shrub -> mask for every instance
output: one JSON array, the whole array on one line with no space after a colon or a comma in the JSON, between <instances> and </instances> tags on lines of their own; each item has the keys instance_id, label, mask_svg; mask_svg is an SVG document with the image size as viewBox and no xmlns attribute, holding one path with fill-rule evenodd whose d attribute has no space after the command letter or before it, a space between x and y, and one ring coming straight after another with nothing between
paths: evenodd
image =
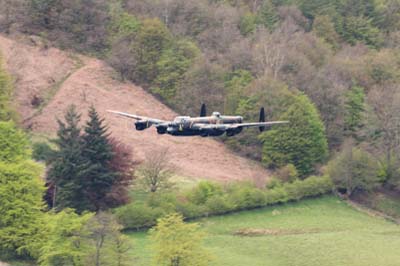
<instances>
[{"instance_id":1,"label":"shrub","mask_svg":"<svg viewBox=\"0 0 400 266\"><path fill-rule=\"evenodd\" d=\"M123 225L125 229L134 229L139 230L137 229L143 228L150 227L156 224L156 220L166 214L164 210L160 208L153 208L143 204L144 203L131 203L133 204L126 205L117 209L116 211L116 215L118 219L119 223Z\"/></svg>"},{"instance_id":2,"label":"shrub","mask_svg":"<svg viewBox=\"0 0 400 266\"><path fill-rule=\"evenodd\" d=\"M234 210L236 206L225 196L223 195L213 195L215 196L209 198L206 203L207 209L208 207L209 214L222 214L230 212Z\"/></svg>"},{"instance_id":3,"label":"shrub","mask_svg":"<svg viewBox=\"0 0 400 266\"><path fill-rule=\"evenodd\" d=\"M258 207L266 205L265 204L265 196L263 191L259 189L245 183L239 183L237 184L231 188L231 193L229 194L230 200L234 205L236 210L237 209L246 209Z\"/></svg>"},{"instance_id":4,"label":"shrub","mask_svg":"<svg viewBox=\"0 0 400 266\"><path fill-rule=\"evenodd\" d=\"M33 144L33 148L32 157L37 161L42 161L47 162L51 160L51 159L54 155L54 151L47 142L38 142Z\"/></svg>"},{"instance_id":5,"label":"shrub","mask_svg":"<svg viewBox=\"0 0 400 266\"><path fill-rule=\"evenodd\" d=\"M265 203L266 205L270 205L279 203L283 203L288 201L288 196L286 190L281 186L279 186L272 189L266 191L265 196Z\"/></svg>"},{"instance_id":6,"label":"shrub","mask_svg":"<svg viewBox=\"0 0 400 266\"><path fill-rule=\"evenodd\" d=\"M298 173L296 167L292 164L287 164L287 165L277 170L277 176L281 181L286 182L291 182L295 181L298 177Z\"/></svg>"},{"instance_id":7,"label":"shrub","mask_svg":"<svg viewBox=\"0 0 400 266\"><path fill-rule=\"evenodd\" d=\"M201 182L187 194L188 199L193 203L198 205L201 204L205 204L208 198L209 198L215 195L219 195L222 194L222 189L221 185L207 181L201 181Z\"/></svg>"},{"instance_id":8,"label":"shrub","mask_svg":"<svg viewBox=\"0 0 400 266\"><path fill-rule=\"evenodd\" d=\"M177 212L182 214L185 218L194 218L204 216L209 212L207 207L203 205L197 205L191 202L187 201L178 201L176 206L176 210Z\"/></svg>"}]
</instances>

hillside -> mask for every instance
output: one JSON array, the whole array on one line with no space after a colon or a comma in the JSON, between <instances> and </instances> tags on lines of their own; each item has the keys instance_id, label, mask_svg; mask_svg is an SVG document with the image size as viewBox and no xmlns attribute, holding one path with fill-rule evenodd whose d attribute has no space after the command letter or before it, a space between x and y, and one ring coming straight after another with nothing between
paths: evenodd
<instances>
[{"instance_id":1,"label":"hillside","mask_svg":"<svg viewBox=\"0 0 400 266\"><path fill-rule=\"evenodd\" d=\"M141 88L129 82L123 83L114 78L116 75L110 67L100 60L58 50L54 48L48 48L39 40L33 37L16 41L0 35L0 49L5 58L6 66L15 79L15 104L23 122L24 127L31 129L34 133L53 136L57 129L56 117L62 117L65 109L71 104L77 105L79 111L83 113L83 121L88 108L92 103L101 115L105 117L113 136L130 146L139 160L143 159L146 153L153 153L164 148L168 148L173 163L178 174L185 176L215 179L224 181L228 180L249 179L259 175L269 175L262 167L249 160L239 157L231 152L221 143L217 141L198 137L190 138L179 138L168 136L160 136L152 129L141 132L134 131L131 121L106 113L106 109L111 109L165 119L172 119L176 114L171 110Z\"/></svg>"}]
</instances>

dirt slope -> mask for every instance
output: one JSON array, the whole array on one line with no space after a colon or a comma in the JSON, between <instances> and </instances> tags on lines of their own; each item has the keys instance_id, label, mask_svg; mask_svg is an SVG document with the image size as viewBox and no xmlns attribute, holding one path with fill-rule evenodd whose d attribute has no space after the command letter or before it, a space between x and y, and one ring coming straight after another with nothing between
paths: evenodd
<instances>
[{"instance_id":1,"label":"dirt slope","mask_svg":"<svg viewBox=\"0 0 400 266\"><path fill-rule=\"evenodd\" d=\"M154 153L164 147L168 147L173 162L179 174L185 176L224 180L250 179L268 174L263 168L253 162L235 155L220 143L210 138L192 137L181 138L157 134L154 128L140 132L133 130L133 124L131 120L121 118L105 112L106 109L111 109L164 119L172 119L176 114L171 110L141 88L130 83L122 83L112 77L116 75L112 69L100 60L72 54L53 48L45 49L41 43L34 38L15 41L0 35L0 49L5 59L7 68L16 80L15 103L25 126L35 132L50 135L55 133L57 126L55 117L62 117L63 112L69 104L75 104L82 113L86 113L89 106L93 104L101 115L105 117L113 136L132 147L137 158L142 159L146 153ZM32 101L35 97L45 99L41 108L33 108Z\"/></svg>"}]
</instances>

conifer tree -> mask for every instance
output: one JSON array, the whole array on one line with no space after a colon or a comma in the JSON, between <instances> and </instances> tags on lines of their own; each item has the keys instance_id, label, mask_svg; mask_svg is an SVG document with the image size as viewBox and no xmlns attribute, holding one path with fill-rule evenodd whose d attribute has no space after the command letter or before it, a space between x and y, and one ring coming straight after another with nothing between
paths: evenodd
<instances>
[{"instance_id":1,"label":"conifer tree","mask_svg":"<svg viewBox=\"0 0 400 266\"><path fill-rule=\"evenodd\" d=\"M57 133L58 138L55 142L59 149L55 155L49 171L48 177L55 187L55 195L53 195L53 203L57 209L62 209L66 207L74 208L79 212L87 209L89 204L85 194L83 181L86 175L88 166L87 161L83 156L83 141L80 133L81 131L79 127L80 118L80 114L77 113L75 106L71 105L68 109L65 115L65 122L58 120L59 129Z\"/></svg>"},{"instance_id":2,"label":"conifer tree","mask_svg":"<svg viewBox=\"0 0 400 266\"><path fill-rule=\"evenodd\" d=\"M110 192L113 185L117 178L118 173L111 170L111 162L114 156L112 144L110 142L106 126L103 125L104 119L101 119L93 106L89 110L89 119L86 124L84 130L85 132L82 138L84 143L83 150L83 155L88 163L87 173L84 181L85 191L89 201L90 201L90 210L98 210L105 207L105 197Z\"/></svg>"},{"instance_id":3,"label":"conifer tree","mask_svg":"<svg viewBox=\"0 0 400 266\"><path fill-rule=\"evenodd\" d=\"M277 22L279 21L279 19L277 11L275 7L270 0L265 0L259 11L258 16L258 22L268 28L272 30Z\"/></svg>"}]
</instances>

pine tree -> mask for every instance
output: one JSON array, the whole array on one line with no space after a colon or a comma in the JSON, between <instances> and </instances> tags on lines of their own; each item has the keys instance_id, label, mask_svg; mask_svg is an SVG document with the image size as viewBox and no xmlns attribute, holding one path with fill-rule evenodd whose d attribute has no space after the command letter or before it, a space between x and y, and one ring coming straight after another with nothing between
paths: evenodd
<instances>
[{"instance_id":1,"label":"pine tree","mask_svg":"<svg viewBox=\"0 0 400 266\"><path fill-rule=\"evenodd\" d=\"M89 119L84 128L83 143L84 143L83 150L83 155L88 163L87 174L84 181L85 194L90 202L90 210L98 210L106 207L105 200L106 195L111 191L113 185L117 179L118 173L111 170L111 162L114 156L113 149L106 126L103 125L104 119L101 119L93 106L89 110Z\"/></svg>"},{"instance_id":2,"label":"pine tree","mask_svg":"<svg viewBox=\"0 0 400 266\"><path fill-rule=\"evenodd\" d=\"M84 187L84 179L87 173L88 162L83 156L83 141L80 133L81 131L79 127L80 115L76 111L75 106L71 105L68 109L65 116L65 123L60 120L58 120L59 129L57 133L58 138L55 142L59 149L55 155L49 171L48 177L55 187L55 195L53 195L53 205L58 209L62 209L66 207L74 208L79 212L87 209L89 204L86 197Z\"/></svg>"}]
</instances>

